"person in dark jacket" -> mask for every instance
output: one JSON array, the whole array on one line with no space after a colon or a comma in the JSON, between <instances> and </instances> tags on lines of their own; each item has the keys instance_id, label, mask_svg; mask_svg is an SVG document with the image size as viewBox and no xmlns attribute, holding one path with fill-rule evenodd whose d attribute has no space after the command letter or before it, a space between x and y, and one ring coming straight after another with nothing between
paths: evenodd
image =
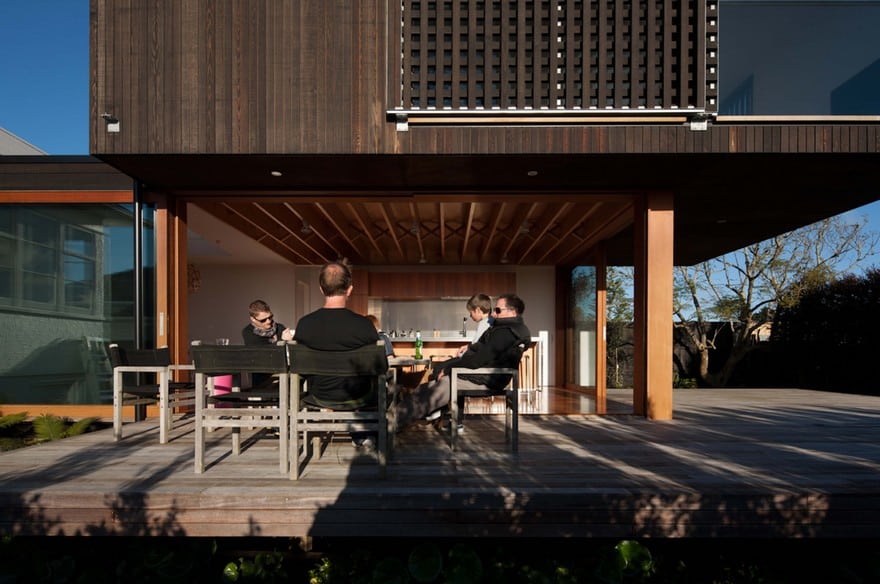
<instances>
[{"instance_id":1,"label":"person in dark jacket","mask_svg":"<svg viewBox=\"0 0 880 584\"><path fill-rule=\"evenodd\" d=\"M275 321L270 307L265 301L257 299L249 305L249 322L242 330L242 337L244 345L251 345L274 344L281 340L292 340L293 332L284 325ZM263 387L272 380L271 374L253 373L251 377L251 383L253 387Z\"/></svg>"},{"instance_id":2,"label":"person in dark jacket","mask_svg":"<svg viewBox=\"0 0 880 584\"><path fill-rule=\"evenodd\" d=\"M524 349L529 346L531 334L522 317L525 307L524 302L514 294L503 294L496 301L494 311L495 319L491 327L483 333L479 340L471 344L461 356L439 363L435 379L420 385L412 392L403 396L396 407L397 424L400 429L417 420L438 418L441 411L449 405L451 386L448 380L452 367L459 367L473 369L487 367L517 368ZM459 388L464 389L482 389L501 390L510 382L510 375L464 375L459 375ZM464 429L457 420L460 432ZM464 410L459 403L459 413Z\"/></svg>"},{"instance_id":3,"label":"person in dark jacket","mask_svg":"<svg viewBox=\"0 0 880 584\"><path fill-rule=\"evenodd\" d=\"M242 338L245 345L274 344L281 340L291 340L293 336L293 331L289 330L284 324L276 322L270 307L264 300L254 300L249 306L249 324L242 329Z\"/></svg>"}]
</instances>

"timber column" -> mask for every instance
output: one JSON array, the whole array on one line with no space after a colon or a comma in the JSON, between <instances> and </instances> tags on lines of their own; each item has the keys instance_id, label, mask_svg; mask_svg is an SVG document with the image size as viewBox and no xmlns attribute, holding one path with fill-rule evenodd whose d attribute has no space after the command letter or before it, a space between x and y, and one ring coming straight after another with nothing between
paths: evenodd
<instances>
[{"instance_id":1,"label":"timber column","mask_svg":"<svg viewBox=\"0 0 880 584\"><path fill-rule=\"evenodd\" d=\"M673 346L673 260L674 226L673 194L665 192L645 193L635 210L634 235L635 254L634 271L634 413L655 420L672 420Z\"/></svg>"}]
</instances>

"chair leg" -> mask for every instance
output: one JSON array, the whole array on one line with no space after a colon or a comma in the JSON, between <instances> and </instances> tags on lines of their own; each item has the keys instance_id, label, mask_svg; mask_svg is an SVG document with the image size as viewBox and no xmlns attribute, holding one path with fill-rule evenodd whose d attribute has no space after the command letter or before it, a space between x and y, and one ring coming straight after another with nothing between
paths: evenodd
<instances>
[{"instance_id":1,"label":"chair leg","mask_svg":"<svg viewBox=\"0 0 880 584\"><path fill-rule=\"evenodd\" d=\"M511 446L511 450L514 454L518 452L518 393L515 388L508 393L506 413L509 420L509 426L510 430L509 441ZM508 429L508 425L506 422L506 430Z\"/></svg>"},{"instance_id":2,"label":"chair leg","mask_svg":"<svg viewBox=\"0 0 880 584\"><path fill-rule=\"evenodd\" d=\"M232 448L234 456L240 455L241 449L241 427L232 427Z\"/></svg>"},{"instance_id":3,"label":"chair leg","mask_svg":"<svg viewBox=\"0 0 880 584\"><path fill-rule=\"evenodd\" d=\"M159 441L161 445L167 443L168 439L170 424L169 389L169 375L167 369L158 374L159 378L159 402L160 432Z\"/></svg>"},{"instance_id":4,"label":"chair leg","mask_svg":"<svg viewBox=\"0 0 880 584\"><path fill-rule=\"evenodd\" d=\"M449 412L450 410L450 447L452 451L456 451L457 427L459 416L457 381L457 377L453 371L451 379L450 386L451 386L450 393Z\"/></svg>"},{"instance_id":5,"label":"chair leg","mask_svg":"<svg viewBox=\"0 0 880 584\"><path fill-rule=\"evenodd\" d=\"M122 429L123 419L122 408L123 404L122 381L122 373L114 370L113 375L113 424L114 440L119 441L122 437Z\"/></svg>"},{"instance_id":6,"label":"chair leg","mask_svg":"<svg viewBox=\"0 0 880 584\"><path fill-rule=\"evenodd\" d=\"M196 392L195 415L195 459L194 464L196 473L204 473L205 438L204 431L205 389L205 376L201 373L196 373Z\"/></svg>"}]
</instances>

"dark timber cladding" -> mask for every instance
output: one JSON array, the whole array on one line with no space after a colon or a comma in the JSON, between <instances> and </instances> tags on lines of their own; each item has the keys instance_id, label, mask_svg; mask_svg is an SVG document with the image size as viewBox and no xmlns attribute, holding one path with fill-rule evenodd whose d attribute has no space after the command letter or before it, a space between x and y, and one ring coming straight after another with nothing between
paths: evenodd
<instances>
[{"instance_id":1,"label":"dark timber cladding","mask_svg":"<svg viewBox=\"0 0 880 584\"><path fill-rule=\"evenodd\" d=\"M401 36L403 58L399 110L571 110L639 110L644 111L701 109L715 110L716 18L707 21L705 2L676 2L657 0L651 2L558 0L544 1L509 0L492 2L407 0L402 3ZM713 82L707 104L707 77Z\"/></svg>"},{"instance_id":2,"label":"dark timber cladding","mask_svg":"<svg viewBox=\"0 0 880 584\"><path fill-rule=\"evenodd\" d=\"M475 133L464 125L430 132L430 136L399 133L386 114L397 110L457 114L522 112L534 116L643 115L654 119L715 109L717 16L704 0L687 2L559 1L450 2L366 0L354 3L311 0L157 2L149 0L92 0L92 153L101 154L430 154L444 151L465 154L506 154L512 150L547 154L624 151L632 142L642 151L703 150L681 143L688 133L681 125L666 130L670 137L659 140L657 126L617 127L578 125L573 139L558 127L524 127ZM105 111L120 120L121 131L108 134L100 117Z\"/></svg>"}]
</instances>

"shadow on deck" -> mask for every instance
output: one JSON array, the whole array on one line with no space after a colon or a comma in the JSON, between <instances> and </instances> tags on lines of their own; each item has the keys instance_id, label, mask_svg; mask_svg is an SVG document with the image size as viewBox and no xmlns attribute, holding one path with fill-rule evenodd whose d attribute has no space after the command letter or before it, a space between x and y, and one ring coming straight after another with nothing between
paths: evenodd
<instances>
[{"instance_id":1,"label":"shadow on deck","mask_svg":"<svg viewBox=\"0 0 880 584\"><path fill-rule=\"evenodd\" d=\"M159 445L154 420L128 425L124 441L115 444L109 430L0 454L0 532L7 534L54 534L330 537L358 535L377 537L730 537L797 538L877 537L880 510L880 398L789 389L689 389L675 391L675 420L655 423L633 415L529 414L521 416L520 453L514 457L505 451L502 418L492 415L470 416L457 453L450 452L443 436L427 424L402 431L385 480L379 479L374 457L355 450L347 439L334 441L319 460L310 461L300 482L288 481L277 469L277 439L258 439L238 457L229 454L230 440L225 432L210 433L206 473L194 473L192 431L184 425L167 445Z\"/></svg>"}]
</instances>

